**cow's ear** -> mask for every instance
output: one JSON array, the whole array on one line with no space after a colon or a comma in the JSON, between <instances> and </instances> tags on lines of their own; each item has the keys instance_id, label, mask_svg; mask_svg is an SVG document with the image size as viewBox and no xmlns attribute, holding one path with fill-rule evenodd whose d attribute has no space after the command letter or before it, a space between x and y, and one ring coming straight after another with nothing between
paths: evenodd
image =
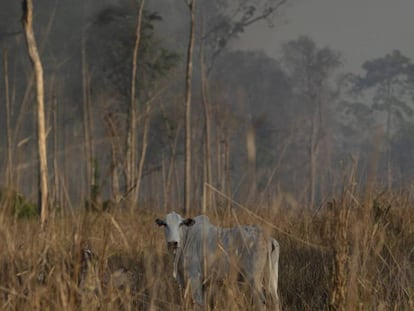
<instances>
[{"instance_id":1,"label":"cow's ear","mask_svg":"<svg viewBox=\"0 0 414 311\"><path fill-rule=\"evenodd\" d=\"M155 221L158 226L166 226L166 225L165 221L162 220L157 218Z\"/></svg>"},{"instance_id":2,"label":"cow's ear","mask_svg":"<svg viewBox=\"0 0 414 311\"><path fill-rule=\"evenodd\" d=\"M181 224L187 226L191 226L195 224L195 220L191 218L186 218L188 219L183 220Z\"/></svg>"}]
</instances>

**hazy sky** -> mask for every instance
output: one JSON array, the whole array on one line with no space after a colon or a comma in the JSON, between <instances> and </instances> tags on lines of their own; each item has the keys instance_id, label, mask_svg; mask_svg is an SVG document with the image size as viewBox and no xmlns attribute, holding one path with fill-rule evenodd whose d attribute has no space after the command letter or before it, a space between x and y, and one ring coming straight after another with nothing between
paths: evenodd
<instances>
[{"instance_id":1,"label":"hazy sky","mask_svg":"<svg viewBox=\"0 0 414 311\"><path fill-rule=\"evenodd\" d=\"M274 28L268 28L264 23L258 24L248 30L244 36L237 42L236 46L265 50L270 56L278 56L280 52L280 44L287 40L294 39L301 35L308 35L315 40L319 46L326 46L339 51L344 55L346 70L354 71L360 69L361 64L366 60L383 56L396 48L414 61L414 0L292 0L291 5L283 11L283 15L278 20Z\"/></svg>"}]
</instances>

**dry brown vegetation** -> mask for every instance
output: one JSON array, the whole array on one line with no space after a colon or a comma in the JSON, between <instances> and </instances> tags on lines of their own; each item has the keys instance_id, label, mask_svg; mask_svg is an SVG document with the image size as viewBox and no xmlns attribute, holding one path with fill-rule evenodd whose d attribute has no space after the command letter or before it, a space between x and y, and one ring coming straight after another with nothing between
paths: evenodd
<instances>
[{"instance_id":1,"label":"dry brown vegetation","mask_svg":"<svg viewBox=\"0 0 414 311\"><path fill-rule=\"evenodd\" d=\"M115 208L109 212L93 213L69 213L61 212L52 217L44 232L40 231L37 220L18 220L3 212L0 221L1 248L0 257L0 309L7 310L182 310L192 309L191 300L185 297L171 277L171 264L164 243L163 232L154 223L155 218L163 215L163 211L152 212L149 207L136 210L123 210ZM375 200L367 199L362 203L356 194L345 190L343 196L316 210L308 210L277 203L255 209L254 214L240 206L235 206L232 212L223 210L212 210L208 213L213 223L225 226L240 223L262 223L281 244L279 290L283 310L322 310L326 309L351 310L413 310L414 273L412 267L414 260L414 215L411 204L412 198L406 194L376 196ZM250 310L251 303L241 288L225 281L209 287L211 296L209 306L210 310ZM88 246L95 253L87 261L83 250ZM8 200L2 202L2 211L7 210Z\"/></svg>"}]
</instances>

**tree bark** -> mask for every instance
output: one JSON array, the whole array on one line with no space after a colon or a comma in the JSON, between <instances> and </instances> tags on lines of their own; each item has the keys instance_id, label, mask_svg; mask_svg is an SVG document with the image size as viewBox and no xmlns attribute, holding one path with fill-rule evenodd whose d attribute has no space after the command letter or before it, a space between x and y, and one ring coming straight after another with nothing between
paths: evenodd
<instances>
[{"instance_id":1,"label":"tree bark","mask_svg":"<svg viewBox=\"0 0 414 311\"><path fill-rule=\"evenodd\" d=\"M249 185L247 191L247 202L254 200L257 193L257 184L256 167L257 163L256 158L257 153L256 142L256 132L253 124L250 124L246 130L246 138L247 164L247 171L248 181Z\"/></svg>"},{"instance_id":2,"label":"tree bark","mask_svg":"<svg viewBox=\"0 0 414 311\"><path fill-rule=\"evenodd\" d=\"M10 103L9 86L8 63L8 53L7 49L4 49L3 58L4 82L5 95L6 113L6 119L7 141L7 155L6 178L6 185L13 186L13 153L12 140L11 117L11 108Z\"/></svg>"},{"instance_id":3,"label":"tree bark","mask_svg":"<svg viewBox=\"0 0 414 311\"><path fill-rule=\"evenodd\" d=\"M317 154L316 156L317 150L317 133L315 117L313 116L312 115L310 136L309 143L309 208L313 208L315 202L316 182L316 170Z\"/></svg>"},{"instance_id":4,"label":"tree bark","mask_svg":"<svg viewBox=\"0 0 414 311\"><path fill-rule=\"evenodd\" d=\"M111 114L110 113L105 116L104 120L107 128L108 136L110 137L111 145L111 183L112 197L115 203L119 203L121 200L121 193L119 183L119 174L120 160L119 162L121 151L120 153L121 148L120 144L118 131L116 127L115 123Z\"/></svg>"},{"instance_id":5,"label":"tree bark","mask_svg":"<svg viewBox=\"0 0 414 311\"><path fill-rule=\"evenodd\" d=\"M392 186L392 179L391 158L391 120L392 116L391 97L391 81L388 81L386 87L386 91L387 111L386 132L386 145L387 177L387 190L390 191Z\"/></svg>"},{"instance_id":6,"label":"tree bark","mask_svg":"<svg viewBox=\"0 0 414 311\"><path fill-rule=\"evenodd\" d=\"M174 205L172 193L173 180L175 168L176 159L177 155L177 150L178 142L182 125L178 124L173 142L171 142L171 150L166 179L165 185L164 204L164 210L168 210L169 207Z\"/></svg>"},{"instance_id":7,"label":"tree bark","mask_svg":"<svg viewBox=\"0 0 414 311\"><path fill-rule=\"evenodd\" d=\"M38 199L40 211L41 226L43 229L49 216L48 205L48 184L47 153L44 105L44 90L43 69L37 47L33 29L33 5L32 0L23 0L23 13L22 20L29 57L34 68L36 85L37 121L37 132L39 164L39 194Z\"/></svg>"},{"instance_id":8,"label":"tree bark","mask_svg":"<svg viewBox=\"0 0 414 311\"><path fill-rule=\"evenodd\" d=\"M82 34L82 48L81 52L82 56L82 80L83 102L83 126L85 145L84 143L86 162L87 178L86 178L89 191L87 195L88 197L88 203L91 208L94 209L97 207L97 195L98 189L96 177L96 171L95 155L93 141L93 120L91 114L90 89L90 79L86 63L85 38L85 34Z\"/></svg>"},{"instance_id":9,"label":"tree bark","mask_svg":"<svg viewBox=\"0 0 414 311\"><path fill-rule=\"evenodd\" d=\"M185 165L184 188L184 203L183 214L186 216L190 209L191 197L191 132L191 104L192 70L192 62L194 46L195 36L195 0L190 0L188 5L190 12L190 23L189 40L187 52L186 80L185 91Z\"/></svg>"},{"instance_id":10,"label":"tree bark","mask_svg":"<svg viewBox=\"0 0 414 311\"><path fill-rule=\"evenodd\" d=\"M59 180L58 153L58 129L57 125L58 123L57 100L55 96L54 95L53 102L53 156L53 160L54 190L53 205L55 208L61 205L60 191Z\"/></svg>"},{"instance_id":11,"label":"tree bark","mask_svg":"<svg viewBox=\"0 0 414 311\"><path fill-rule=\"evenodd\" d=\"M201 76L201 89L202 101L204 113L204 125L205 137L204 145L205 143L204 153L204 164L205 172L204 183L211 185L212 183L211 155L211 119L210 104L208 96L208 80L204 57L204 45L202 40L202 44L200 52ZM204 215L206 213L206 209L210 206L211 202L210 188L203 186L203 196L204 198L202 211Z\"/></svg>"},{"instance_id":12,"label":"tree bark","mask_svg":"<svg viewBox=\"0 0 414 311\"><path fill-rule=\"evenodd\" d=\"M227 210L229 211L232 205L232 194L231 179L230 158L230 146L229 135L227 131L226 134L224 141L224 162L225 182L225 192L227 196ZM256 178L254 180L256 183Z\"/></svg>"},{"instance_id":13,"label":"tree bark","mask_svg":"<svg viewBox=\"0 0 414 311\"><path fill-rule=\"evenodd\" d=\"M136 168L135 170L136 162L136 100L137 66L138 53L140 44L141 36L142 17L145 0L141 0L138 10L135 38L135 43L133 52L132 65L130 104L128 118L128 129L126 147L126 172L127 170L126 179L127 177L126 184L127 187L126 192L131 206L136 205Z\"/></svg>"},{"instance_id":14,"label":"tree bark","mask_svg":"<svg viewBox=\"0 0 414 311\"><path fill-rule=\"evenodd\" d=\"M135 192L134 199L135 202L138 202L141 184L141 179L142 179L144 163L145 161L148 144L148 138L150 119L150 103L147 103L145 114L145 119L143 132L142 137L142 146L140 158L138 168L138 172L136 182Z\"/></svg>"}]
</instances>

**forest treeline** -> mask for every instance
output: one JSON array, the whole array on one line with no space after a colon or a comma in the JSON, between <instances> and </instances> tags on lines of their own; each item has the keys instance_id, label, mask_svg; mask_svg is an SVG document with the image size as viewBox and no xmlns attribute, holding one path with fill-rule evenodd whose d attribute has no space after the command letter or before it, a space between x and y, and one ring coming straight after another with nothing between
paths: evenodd
<instances>
[{"instance_id":1,"label":"forest treeline","mask_svg":"<svg viewBox=\"0 0 414 311\"><path fill-rule=\"evenodd\" d=\"M387 55L365 60L358 73L346 72L343 65L346 60L335 47L320 46L310 37L302 36L283 43L280 55L268 55L252 46L250 50L238 50L232 47L247 28L256 23L262 23L268 27L281 16L288 1L238 1L216 0L196 2L195 7L195 28L191 96L191 206L198 210L203 205L230 206L233 200L248 205L266 204L281 198L289 205L318 206L341 189L344 177L351 168L356 170L356 183L388 190L409 189L414 176L414 125L413 114L414 66L409 56L392 47ZM71 0L34 3L34 28L44 69L46 122L50 199L54 206L98 205L104 202L119 203L132 196L133 204L164 208L179 208L183 205L185 144L185 83L191 2L146 1L139 30L140 41L134 65L134 47L136 43L139 6L135 1L93 1ZM35 80L27 54L20 22L22 8L18 2L4 1L0 5L0 44L2 63L0 94L2 123L0 141L1 177L3 188L13 189L34 201L38 190L36 142ZM137 129L131 144L128 137L131 102L135 110L132 123ZM135 81L130 77L135 65Z\"/></svg>"}]
</instances>

